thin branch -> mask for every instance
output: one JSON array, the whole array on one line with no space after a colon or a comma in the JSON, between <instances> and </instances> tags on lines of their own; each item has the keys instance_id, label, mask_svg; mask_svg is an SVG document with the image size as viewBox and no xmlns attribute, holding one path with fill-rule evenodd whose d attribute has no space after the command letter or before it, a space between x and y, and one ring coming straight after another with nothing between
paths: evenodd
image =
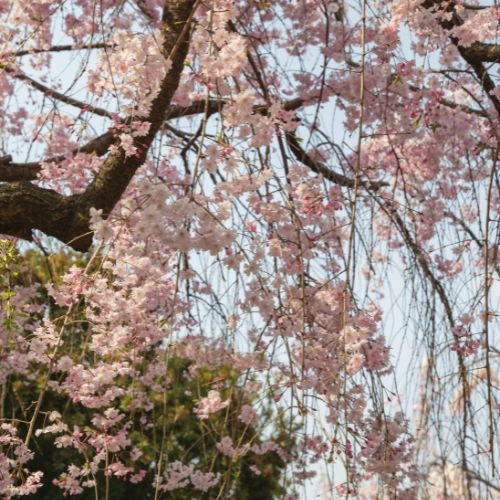
<instances>
[{"instance_id":1,"label":"thin branch","mask_svg":"<svg viewBox=\"0 0 500 500\"><path fill-rule=\"evenodd\" d=\"M286 132L285 137L288 145L297 160L298 161L306 166L316 173L321 175L326 179L338 185L352 189L355 188L356 184L365 188L371 191L376 191L382 187L389 185L382 181L372 181L356 180L335 172L330 169L323 164L315 161L304 151L300 145L296 135L290 132Z\"/></svg>"},{"instance_id":2,"label":"thin branch","mask_svg":"<svg viewBox=\"0 0 500 500\"><path fill-rule=\"evenodd\" d=\"M439 104L448 107L452 109L456 109L466 113L476 115L486 119L491 118L486 111L479 109L475 109L470 107L463 104L457 103L445 98L439 99ZM423 90L417 86L412 84L408 84L408 88L414 92L419 92Z\"/></svg>"},{"instance_id":3,"label":"thin branch","mask_svg":"<svg viewBox=\"0 0 500 500\"><path fill-rule=\"evenodd\" d=\"M77 45L56 45L46 49L39 49L35 48L31 49L21 50L14 52L3 54L2 57L3 59L8 58L19 57L36 54L43 53L51 53L67 51L86 50L100 49L107 48L111 48L114 46L112 44L100 43L93 43L95 44Z\"/></svg>"},{"instance_id":4,"label":"thin branch","mask_svg":"<svg viewBox=\"0 0 500 500\"><path fill-rule=\"evenodd\" d=\"M80 109L94 114L112 119L113 118L113 114L103 108L93 106L59 92L44 85L18 70L6 65L0 64L0 69L2 69L13 77L28 84L33 88L40 91L45 95L69 105L76 107Z\"/></svg>"}]
</instances>

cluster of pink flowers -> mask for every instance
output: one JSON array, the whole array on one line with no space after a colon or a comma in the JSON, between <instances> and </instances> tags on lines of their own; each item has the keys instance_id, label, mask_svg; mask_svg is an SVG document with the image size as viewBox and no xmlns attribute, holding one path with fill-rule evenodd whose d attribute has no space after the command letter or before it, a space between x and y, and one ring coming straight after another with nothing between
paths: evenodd
<instances>
[{"instance_id":1,"label":"cluster of pink flowers","mask_svg":"<svg viewBox=\"0 0 500 500\"><path fill-rule=\"evenodd\" d=\"M198 418L202 419L208 419L210 415L221 410L225 408L229 405L229 400L224 401L222 400L219 391L212 390L208 392L207 397L203 398L197 405L197 407L194 411Z\"/></svg>"},{"instance_id":2,"label":"cluster of pink flowers","mask_svg":"<svg viewBox=\"0 0 500 500\"><path fill-rule=\"evenodd\" d=\"M18 435L16 427L10 424L2 423L0 427L0 493L8 498L34 494L41 485L43 474L41 471L30 472L27 467L27 463L33 458L34 454ZM18 480L22 477L22 481Z\"/></svg>"}]
</instances>

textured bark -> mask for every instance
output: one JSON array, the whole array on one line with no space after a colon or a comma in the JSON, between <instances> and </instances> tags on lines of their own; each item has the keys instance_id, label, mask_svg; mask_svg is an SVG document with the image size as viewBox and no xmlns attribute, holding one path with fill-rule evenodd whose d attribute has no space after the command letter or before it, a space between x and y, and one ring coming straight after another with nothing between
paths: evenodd
<instances>
[{"instance_id":1,"label":"textured bark","mask_svg":"<svg viewBox=\"0 0 500 500\"><path fill-rule=\"evenodd\" d=\"M31 233L32 229L38 229L67 243L77 250L86 250L92 242L92 236L88 227L88 212L81 212L78 197L65 197L50 189L42 189L25 181L0 185L0 232L28 240L32 238Z\"/></svg>"},{"instance_id":2,"label":"textured bark","mask_svg":"<svg viewBox=\"0 0 500 500\"><path fill-rule=\"evenodd\" d=\"M167 117L171 100L178 86L189 44L191 17L197 0L166 0L162 20L162 33L164 37L163 54L172 61L171 69L166 75L162 83L159 94L153 102L150 114L145 120L151 123L150 130L146 137L136 138L135 145L141 153L138 157L126 157L122 152L109 156L84 193L71 196L64 196L52 190L32 185L28 182L13 182L0 185L0 233L10 235L28 240L32 240L32 230L37 229L64 242L79 251L86 251L92 243L92 233L89 227L89 211L91 207L103 210L103 217L107 217L113 208L120 199L136 171L143 163L153 140ZM87 152L95 151L104 154L113 142L113 134L105 134L87 145ZM35 163L18 165L21 178L33 179L39 171L40 165ZM17 165L10 164L9 158L5 156L0 163L0 172L5 174L4 181L10 175L15 180L14 170Z\"/></svg>"},{"instance_id":3,"label":"textured bark","mask_svg":"<svg viewBox=\"0 0 500 500\"><path fill-rule=\"evenodd\" d=\"M467 47L463 47L462 49L468 60L474 62L478 63L485 62L496 63L500 63L500 46L495 44L488 44L479 42L475 42Z\"/></svg>"}]
</instances>

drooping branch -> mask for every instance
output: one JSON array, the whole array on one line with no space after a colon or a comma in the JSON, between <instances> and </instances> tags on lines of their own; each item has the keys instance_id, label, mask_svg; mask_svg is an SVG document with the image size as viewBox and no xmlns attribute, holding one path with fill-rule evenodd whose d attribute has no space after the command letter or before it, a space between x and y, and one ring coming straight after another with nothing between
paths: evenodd
<instances>
[{"instance_id":1,"label":"drooping branch","mask_svg":"<svg viewBox=\"0 0 500 500\"><path fill-rule=\"evenodd\" d=\"M286 132L285 136L288 145L297 160L301 163L306 166L314 172L321 175L326 179L340 186L351 188L355 188L356 184L356 180L333 171L323 164L319 162L314 161L300 145L296 135L290 132ZM389 185L382 181L368 181L360 179L357 182L359 186L362 186L371 191L376 191L382 187Z\"/></svg>"},{"instance_id":2,"label":"drooping branch","mask_svg":"<svg viewBox=\"0 0 500 500\"><path fill-rule=\"evenodd\" d=\"M192 17L197 0L167 0L165 4L162 19L163 55L173 63L162 82L158 96L154 99L149 115L145 118L151 125L147 136L136 138L134 145L140 153L137 157L126 157L123 151L108 156L100 170L84 193L71 196L63 196L52 190L35 186L26 182L19 182L0 185L0 233L6 234L30 240L32 229L38 229L65 242L77 250L86 251L92 243L92 234L89 227L89 211L91 207L103 210L103 216L107 217L124 192L137 169L143 164L150 146L165 120L171 100L178 86L189 44Z\"/></svg>"}]
</instances>

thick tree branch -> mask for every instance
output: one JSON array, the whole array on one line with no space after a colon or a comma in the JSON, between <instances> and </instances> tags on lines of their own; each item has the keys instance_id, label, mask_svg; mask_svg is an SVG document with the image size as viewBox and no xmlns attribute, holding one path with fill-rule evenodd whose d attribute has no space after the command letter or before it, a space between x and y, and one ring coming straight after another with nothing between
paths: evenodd
<instances>
[{"instance_id":1,"label":"thick tree branch","mask_svg":"<svg viewBox=\"0 0 500 500\"><path fill-rule=\"evenodd\" d=\"M474 42L473 44L467 47L462 47L463 53L467 56L468 60L476 63L487 62L496 63L500 63L500 45L494 44L490 44L478 42Z\"/></svg>"},{"instance_id":2,"label":"thick tree branch","mask_svg":"<svg viewBox=\"0 0 500 500\"><path fill-rule=\"evenodd\" d=\"M0 158L0 182L12 182L36 180L41 169L41 162L12 163L12 157L9 155ZM94 154L98 156L102 156L106 154L110 146L115 141L115 137L112 132L107 132L99 136L72 152L72 155L80 153ZM45 159L44 163L61 162L69 156L64 155Z\"/></svg>"},{"instance_id":3,"label":"thick tree branch","mask_svg":"<svg viewBox=\"0 0 500 500\"><path fill-rule=\"evenodd\" d=\"M89 246L91 239L88 226L85 220L85 216L79 217L75 226L75 201L52 190L39 188L28 182L17 182L13 183L0 185L0 233L10 235L27 240L32 240L31 229L38 229L67 243L79 250L83 250Z\"/></svg>"}]
</instances>

